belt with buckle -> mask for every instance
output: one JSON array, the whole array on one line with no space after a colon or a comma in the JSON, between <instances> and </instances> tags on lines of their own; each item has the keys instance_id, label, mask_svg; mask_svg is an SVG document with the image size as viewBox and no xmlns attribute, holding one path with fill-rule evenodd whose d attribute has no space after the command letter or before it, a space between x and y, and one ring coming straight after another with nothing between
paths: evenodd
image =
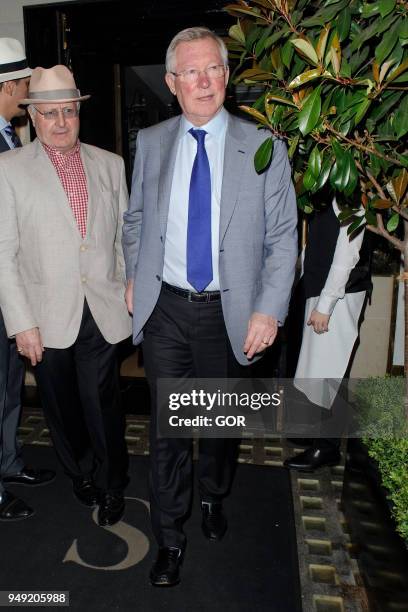
<instances>
[{"instance_id":1,"label":"belt with buckle","mask_svg":"<svg viewBox=\"0 0 408 612\"><path fill-rule=\"evenodd\" d=\"M204 291L199 293L191 291L170 285L163 281L162 285L164 289L181 297L191 302L196 302L207 303L215 301L219 301L221 299L221 295L220 291Z\"/></svg>"}]
</instances>

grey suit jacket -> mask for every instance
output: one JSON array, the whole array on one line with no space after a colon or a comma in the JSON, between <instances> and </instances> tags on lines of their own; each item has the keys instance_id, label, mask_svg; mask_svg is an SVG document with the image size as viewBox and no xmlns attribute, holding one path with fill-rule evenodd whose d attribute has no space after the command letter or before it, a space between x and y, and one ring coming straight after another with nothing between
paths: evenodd
<instances>
[{"instance_id":1,"label":"grey suit jacket","mask_svg":"<svg viewBox=\"0 0 408 612\"><path fill-rule=\"evenodd\" d=\"M79 331L85 298L102 334L109 343L117 343L131 334L131 322L124 300L125 271L121 241L122 215L127 206L127 193L123 161L119 156L89 145L81 144L81 155L87 179L88 195L88 220L86 237L82 238L58 175L38 139L28 145L0 154L0 306L9 336L34 327L39 327L45 347L66 348L74 343Z\"/></svg>"},{"instance_id":2,"label":"grey suit jacket","mask_svg":"<svg viewBox=\"0 0 408 612\"><path fill-rule=\"evenodd\" d=\"M226 137L220 214L219 267L223 314L229 338L236 358L242 364L248 364L243 348L250 316L254 311L274 316L282 324L286 316L297 256L297 209L286 148L283 142L275 139L273 159L268 171L258 175L254 168L254 154L267 135L266 131L257 129L254 124L229 115ZM141 342L143 327L150 316L158 298L161 289L167 219L178 140L180 118L176 117L139 132L129 208L124 216L123 241L127 279L134 279L133 336L135 344Z\"/></svg>"}]
</instances>

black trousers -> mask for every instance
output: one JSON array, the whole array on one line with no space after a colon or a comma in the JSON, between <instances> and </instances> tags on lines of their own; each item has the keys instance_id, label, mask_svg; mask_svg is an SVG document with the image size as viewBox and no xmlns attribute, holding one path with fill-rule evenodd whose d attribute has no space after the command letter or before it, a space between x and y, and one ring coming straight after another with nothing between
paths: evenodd
<instances>
[{"instance_id":1,"label":"black trousers","mask_svg":"<svg viewBox=\"0 0 408 612\"><path fill-rule=\"evenodd\" d=\"M56 451L66 473L74 480L90 474L96 485L105 491L122 492L127 483L128 458L125 440L125 417L120 404L118 372L116 356L116 345L109 344L102 336L85 301L82 319L77 339L73 345L65 349L46 348L43 354L43 360L35 368L35 374L46 418Z\"/></svg>"},{"instance_id":2,"label":"black trousers","mask_svg":"<svg viewBox=\"0 0 408 612\"><path fill-rule=\"evenodd\" d=\"M151 515L153 531L160 546L176 546L184 549L186 541L182 526L191 508L192 494L192 441L188 439L158 439L156 435L156 382L158 378L183 378L187 377L214 378L241 377L247 374L247 368L239 365L233 354L226 331L222 312L221 301L206 303L191 302L163 288L155 308L144 330L144 351L145 369L152 395L152 406L150 446L151 464ZM201 438L199 442L199 457L198 468L199 492L202 501L219 502L229 492L234 472L238 445L236 440Z\"/></svg>"}]
</instances>

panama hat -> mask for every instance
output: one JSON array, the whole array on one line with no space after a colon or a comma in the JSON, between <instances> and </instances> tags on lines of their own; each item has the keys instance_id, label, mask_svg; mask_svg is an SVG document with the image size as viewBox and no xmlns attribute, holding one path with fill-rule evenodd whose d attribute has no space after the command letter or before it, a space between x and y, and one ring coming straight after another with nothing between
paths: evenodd
<instances>
[{"instance_id":1,"label":"panama hat","mask_svg":"<svg viewBox=\"0 0 408 612\"><path fill-rule=\"evenodd\" d=\"M89 99L90 95L81 96L79 89L77 89L72 72L65 66L61 65L57 65L48 69L40 67L36 67L32 72L29 88L28 98L22 99L19 104L49 103L52 102L71 102Z\"/></svg>"},{"instance_id":2,"label":"panama hat","mask_svg":"<svg viewBox=\"0 0 408 612\"><path fill-rule=\"evenodd\" d=\"M14 80L30 76L32 72L28 65L23 47L18 40L11 38L0 38L0 83L11 80Z\"/></svg>"}]
</instances>

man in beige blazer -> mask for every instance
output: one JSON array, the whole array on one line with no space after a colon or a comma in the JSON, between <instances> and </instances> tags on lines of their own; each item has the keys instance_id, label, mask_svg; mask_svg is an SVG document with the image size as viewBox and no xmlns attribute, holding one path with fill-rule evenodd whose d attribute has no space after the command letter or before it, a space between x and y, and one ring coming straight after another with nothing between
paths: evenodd
<instances>
[{"instance_id":1,"label":"man in beige blazer","mask_svg":"<svg viewBox=\"0 0 408 612\"><path fill-rule=\"evenodd\" d=\"M124 510L123 491L127 483L128 460L124 436L125 420L120 408L116 356L116 344L131 334L131 321L123 298L125 276L121 240L122 215L128 203L123 160L119 156L79 142L79 103L90 96L81 96L70 71L62 65L48 69L37 68L33 71L28 97L20 102L29 105L29 113L38 137L28 145L3 154L0 160L0 191L3 195L0 210L0 305L9 337L15 337L18 351L32 362L55 448L66 472L72 478L74 495L87 506L99 505L98 519L100 526L111 525L120 519Z\"/></svg>"}]
</instances>

